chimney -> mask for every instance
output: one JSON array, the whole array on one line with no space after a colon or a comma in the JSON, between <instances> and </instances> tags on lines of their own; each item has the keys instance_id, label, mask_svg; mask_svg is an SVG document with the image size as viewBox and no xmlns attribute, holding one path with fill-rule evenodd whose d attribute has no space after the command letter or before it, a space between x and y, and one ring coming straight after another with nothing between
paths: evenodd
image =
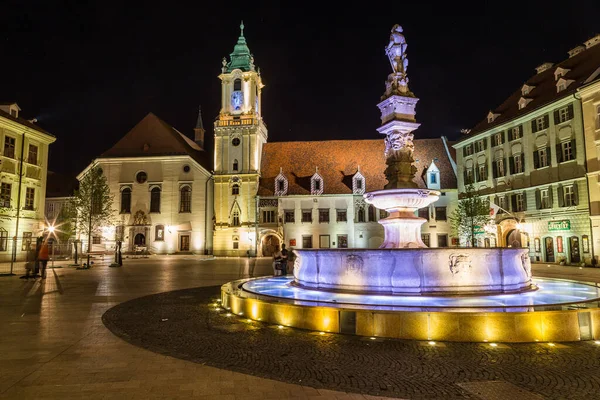
<instances>
[{"instance_id":1,"label":"chimney","mask_svg":"<svg viewBox=\"0 0 600 400\"><path fill-rule=\"evenodd\" d=\"M203 125L201 113L201 107L199 106L198 116L196 125L194 129L195 135L194 134L194 139L198 146L204 150L204 140L205 130L203 127Z\"/></svg>"}]
</instances>

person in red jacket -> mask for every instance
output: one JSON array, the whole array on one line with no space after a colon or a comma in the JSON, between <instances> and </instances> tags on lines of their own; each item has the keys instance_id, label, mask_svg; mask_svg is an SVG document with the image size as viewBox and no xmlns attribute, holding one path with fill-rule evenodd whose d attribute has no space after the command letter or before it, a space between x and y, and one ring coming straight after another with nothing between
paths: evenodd
<instances>
[{"instance_id":1,"label":"person in red jacket","mask_svg":"<svg viewBox=\"0 0 600 400\"><path fill-rule=\"evenodd\" d=\"M46 279L46 269L49 258L48 238L44 238L42 242L39 249L38 254L38 260L41 265L41 271L40 271L42 279Z\"/></svg>"}]
</instances>

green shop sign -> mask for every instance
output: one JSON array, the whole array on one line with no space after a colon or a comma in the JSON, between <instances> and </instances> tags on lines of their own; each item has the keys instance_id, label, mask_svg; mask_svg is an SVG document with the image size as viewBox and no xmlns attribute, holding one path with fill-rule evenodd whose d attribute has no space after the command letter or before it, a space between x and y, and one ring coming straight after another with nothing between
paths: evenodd
<instances>
[{"instance_id":1,"label":"green shop sign","mask_svg":"<svg viewBox=\"0 0 600 400\"><path fill-rule=\"evenodd\" d=\"M482 226L476 225L474 227L474 234L484 234L485 232L484 228Z\"/></svg>"},{"instance_id":2,"label":"green shop sign","mask_svg":"<svg viewBox=\"0 0 600 400\"><path fill-rule=\"evenodd\" d=\"M548 221L548 231L567 231L571 229L570 220L561 220L557 221Z\"/></svg>"}]
</instances>

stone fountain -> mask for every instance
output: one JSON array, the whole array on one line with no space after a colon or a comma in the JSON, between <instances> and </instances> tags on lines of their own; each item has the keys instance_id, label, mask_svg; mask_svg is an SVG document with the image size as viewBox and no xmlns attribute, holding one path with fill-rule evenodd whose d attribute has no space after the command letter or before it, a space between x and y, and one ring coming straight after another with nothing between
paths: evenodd
<instances>
[{"instance_id":1,"label":"stone fountain","mask_svg":"<svg viewBox=\"0 0 600 400\"><path fill-rule=\"evenodd\" d=\"M367 293L410 294L448 294L512 293L535 289L531 282L531 269L527 248L428 248L421 239L421 226L426 220L415 215L416 211L438 200L440 192L421 188L414 182L416 170L413 157L413 132L421 125L415 121L415 107L418 100L408 87L406 40L401 26L396 25L392 28L389 43L384 50L392 66L392 72L387 78L385 91L378 106L381 112L381 125L377 131L385 136L386 177L388 182L384 189L364 194L365 200L377 208L386 210L389 215L378 222L383 225L385 238L379 249L294 249L297 256L294 272L294 285L307 288Z\"/></svg>"}]
</instances>

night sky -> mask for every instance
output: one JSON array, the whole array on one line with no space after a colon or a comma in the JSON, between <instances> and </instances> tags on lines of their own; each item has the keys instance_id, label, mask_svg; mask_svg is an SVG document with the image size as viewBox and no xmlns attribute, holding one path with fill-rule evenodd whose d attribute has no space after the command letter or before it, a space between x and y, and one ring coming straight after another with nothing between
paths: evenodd
<instances>
[{"instance_id":1,"label":"night sky","mask_svg":"<svg viewBox=\"0 0 600 400\"><path fill-rule=\"evenodd\" d=\"M192 138L199 104L202 108L207 137L212 138L212 124L220 108L220 60L231 53L239 35L239 22L244 19L246 40L263 77L263 116L269 131L269 141L378 138L379 111L376 106L385 89L384 82L391 69L383 48L388 43L390 29L396 22L403 26L407 41L409 87L420 100L417 106L417 119L421 124L414 137L459 137L461 128L471 128L535 72L534 68L545 61L558 62L567 58L567 51L600 32L600 1L579 1L557 4L550 1L530 2L477 2L475 9L452 1L441 7L427 2L378 1L362 2L359 9L350 2L295 2L288 6L267 2L197 2L197 6L175 7L175 2L59 2L10 1L2 7L3 22L0 101L18 101L22 118L38 118L38 124L55 135L58 141L51 145L50 170L75 175L95 157L107 150L150 111Z\"/></svg>"}]
</instances>

